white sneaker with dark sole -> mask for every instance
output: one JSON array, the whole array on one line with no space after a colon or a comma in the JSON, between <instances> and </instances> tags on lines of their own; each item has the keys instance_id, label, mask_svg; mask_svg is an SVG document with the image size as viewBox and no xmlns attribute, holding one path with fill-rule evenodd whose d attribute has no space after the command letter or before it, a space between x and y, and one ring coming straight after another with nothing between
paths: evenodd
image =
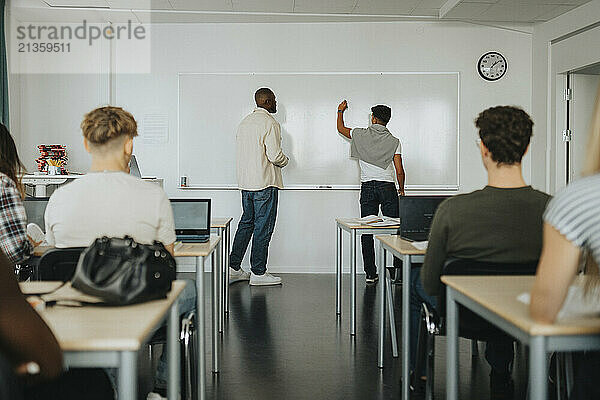
<instances>
[{"instance_id":1,"label":"white sneaker with dark sole","mask_svg":"<svg viewBox=\"0 0 600 400\"><path fill-rule=\"evenodd\" d=\"M282 283L282 278L274 276L267 272L262 275L256 275L251 272L250 275L250 280L249 285L254 286L263 286L278 285Z\"/></svg>"},{"instance_id":2,"label":"white sneaker with dark sole","mask_svg":"<svg viewBox=\"0 0 600 400\"><path fill-rule=\"evenodd\" d=\"M229 284L230 284L241 281L246 281L250 280L250 272L246 272L241 268L238 270L234 270L233 268L229 268Z\"/></svg>"}]
</instances>

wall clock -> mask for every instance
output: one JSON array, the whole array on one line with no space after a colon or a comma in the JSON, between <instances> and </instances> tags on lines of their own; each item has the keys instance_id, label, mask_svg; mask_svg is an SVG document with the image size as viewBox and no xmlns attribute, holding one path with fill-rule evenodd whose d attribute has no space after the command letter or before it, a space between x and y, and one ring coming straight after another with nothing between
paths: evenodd
<instances>
[{"instance_id":1,"label":"wall clock","mask_svg":"<svg viewBox=\"0 0 600 400\"><path fill-rule=\"evenodd\" d=\"M496 81L502 78L506 73L508 67L506 58L501 54L497 52L488 52L481 57L478 62L477 67L480 76L484 79L488 81Z\"/></svg>"}]
</instances>

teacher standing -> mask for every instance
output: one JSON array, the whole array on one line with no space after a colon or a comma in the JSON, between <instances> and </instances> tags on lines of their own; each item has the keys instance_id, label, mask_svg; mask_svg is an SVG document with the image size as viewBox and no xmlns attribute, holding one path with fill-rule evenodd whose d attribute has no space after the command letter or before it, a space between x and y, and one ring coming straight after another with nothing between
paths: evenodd
<instances>
[{"instance_id":1,"label":"teacher standing","mask_svg":"<svg viewBox=\"0 0 600 400\"><path fill-rule=\"evenodd\" d=\"M399 201L398 194L404 195L405 172L402 164L401 147L400 141L390 133L386 126L391 118L391 108L384 105L377 105L371 108L371 113L368 127L351 129L345 126L343 115L348 107L347 101L345 100L338 106L337 117L337 131L351 140L351 158L358 158L361 171L360 207L361 217L378 214L381 206L382 215L395 218L399 217ZM376 271L373 235L361 235L363 262L367 284L375 284L379 278ZM398 269L401 265L400 260L394 257L394 267ZM396 192L395 179L398 183L398 192Z\"/></svg>"},{"instance_id":2,"label":"teacher standing","mask_svg":"<svg viewBox=\"0 0 600 400\"><path fill-rule=\"evenodd\" d=\"M231 268L230 273L230 283L249 279L249 284L254 286L281 285L281 278L274 276L267 272L268 247L275 225L278 202L278 191L283 188L281 169L288 164L289 159L281 150L281 127L271 114L277 113L275 94L269 88L261 88L255 92L256 109L243 119L239 126L236 134L238 187L241 191L243 213L236 232L230 257ZM252 244L250 261L251 265L251 273L246 272L240 267L251 238Z\"/></svg>"}]
</instances>

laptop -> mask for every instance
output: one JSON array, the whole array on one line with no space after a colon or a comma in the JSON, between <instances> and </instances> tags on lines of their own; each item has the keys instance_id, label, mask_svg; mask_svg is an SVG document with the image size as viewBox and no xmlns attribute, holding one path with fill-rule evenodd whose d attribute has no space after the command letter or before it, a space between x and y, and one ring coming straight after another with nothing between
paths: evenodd
<instances>
[{"instance_id":1,"label":"laptop","mask_svg":"<svg viewBox=\"0 0 600 400\"><path fill-rule=\"evenodd\" d=\"M174 218L176 236L177 240L186 243L200 243L207 242L210 237L211 224L210 220L211 216L211 199L193 199L188 198L184 199L170 199Z\"/></svg>"},{"instance_id":2,"label":"laptop","mask_svg":"<svg viewBox=\"0 0 600 400\"><path fill-rule=\"evenodd\" d=\"M130 174L139 178L141 178L142 177L137 160L135 155L132 155L129 162Z\"/></svg>"},{"instance_id":3,"label":"laptop","mask_svg":"<svg viewBox=\"0 0 600 400\"><path fill-rule=\"evenodd\" d=\"M435 211L441 202L450 196L401 196L399 200L400 218L401 222L400 227L400 234L403 239L410 241L424 241L428 240L429 233Z\"/></svg>"},{"instance_id":4,"label":"laptop","mask_svg":"<svg viewBox=\"0 0 600 400\"><path fill-rule=\"evenodd\" d=\"M46 208L49 198L45 197L41 198L31 197L26 197L24 201L24 206L27 217L27 223L36 223L45 233L45 221L44 217Z\"/></svg>"}]
</instances>

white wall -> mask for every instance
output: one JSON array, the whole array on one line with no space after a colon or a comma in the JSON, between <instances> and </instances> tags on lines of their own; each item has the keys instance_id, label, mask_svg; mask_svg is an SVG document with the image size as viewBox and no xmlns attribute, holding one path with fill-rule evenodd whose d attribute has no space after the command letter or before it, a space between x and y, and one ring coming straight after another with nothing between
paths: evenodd
<instances>
[{"instance_id":1,"label":"white wall","mask_svg":"<svg viewBox=\"0 0 600 400\"><path fill-rule=\"evenodd\" d=\"M476 132L473 121L479 112L488 107L500 104L518 105L529 111L531 98L531 35L524 32L459 23L427 22L399 22L391 23L247 24L155 25L152 29L152 75L116 75L113 82L115 104L125 107L140 119L143 114L156 112L169 113L169 139L167 145L147 145L138 139L135 146L143 173L165 177L165 188L170 196L212 197L215 216L234 216L236 225L241 212L239 192L233 191L182 191L177 189L177 72L211 72L400 71L457 71L461 73L460 94L460 191L465 192L485 185L485 175L474 142ZM303 272L308 271L333 272L335 267L335 217L358 215L358 191L283 191L280 197L280 211L271 247L269 263L273 271ZM32 86L25 83L30 89L20 103L22 119L34 114L41 124L54 118L64 121L74 121L81 117L81 110L67 108L46 113L40 103L48 94L43 87L36 93ZM508 74L500 82L488 83L478 77L476 64L481 54L491 50L501 51L509 61ZM38 140L40 132L22 129L20 142L28 145L20 148L28 167L32 167L31 143ZM88 82L76 81L76 88L89 95L78 103L91 106L104 98L96 96L93 76ZM69 137L55 136L75 146L71 149L71 167L84 170L88 163L79 156L73 156L80 133L69 130ZM532 170L544 169L543 162L531 167L528 157L525 163L525 175L528 180ZM215 98L216 102L227 108L227 99ZM335 117L335 110L331 110L332 122ZM24 76L21 80L37 79ZM400 137L411 132L399 132Z\"/></svg>"},{"instance_id":2,"label":"white wall","mask_svg":"<svg viewBox=\"0 0 600 400\"><path fill-rule=\"evenodd\" d=\"M561 73L595 62L600 62L600 28L597 27L600 22L600 0L594 0L548 22L535 26L533 38L533 52L532 111L535 122L532 152L532 163L539 166L546 165L546 168L532 168L532 183L552 194L565 185L565 154L562 133L564 121L561 90L564 83ZM583 30L587 27L592 29Z\"/></svg>"}]
</instances>

